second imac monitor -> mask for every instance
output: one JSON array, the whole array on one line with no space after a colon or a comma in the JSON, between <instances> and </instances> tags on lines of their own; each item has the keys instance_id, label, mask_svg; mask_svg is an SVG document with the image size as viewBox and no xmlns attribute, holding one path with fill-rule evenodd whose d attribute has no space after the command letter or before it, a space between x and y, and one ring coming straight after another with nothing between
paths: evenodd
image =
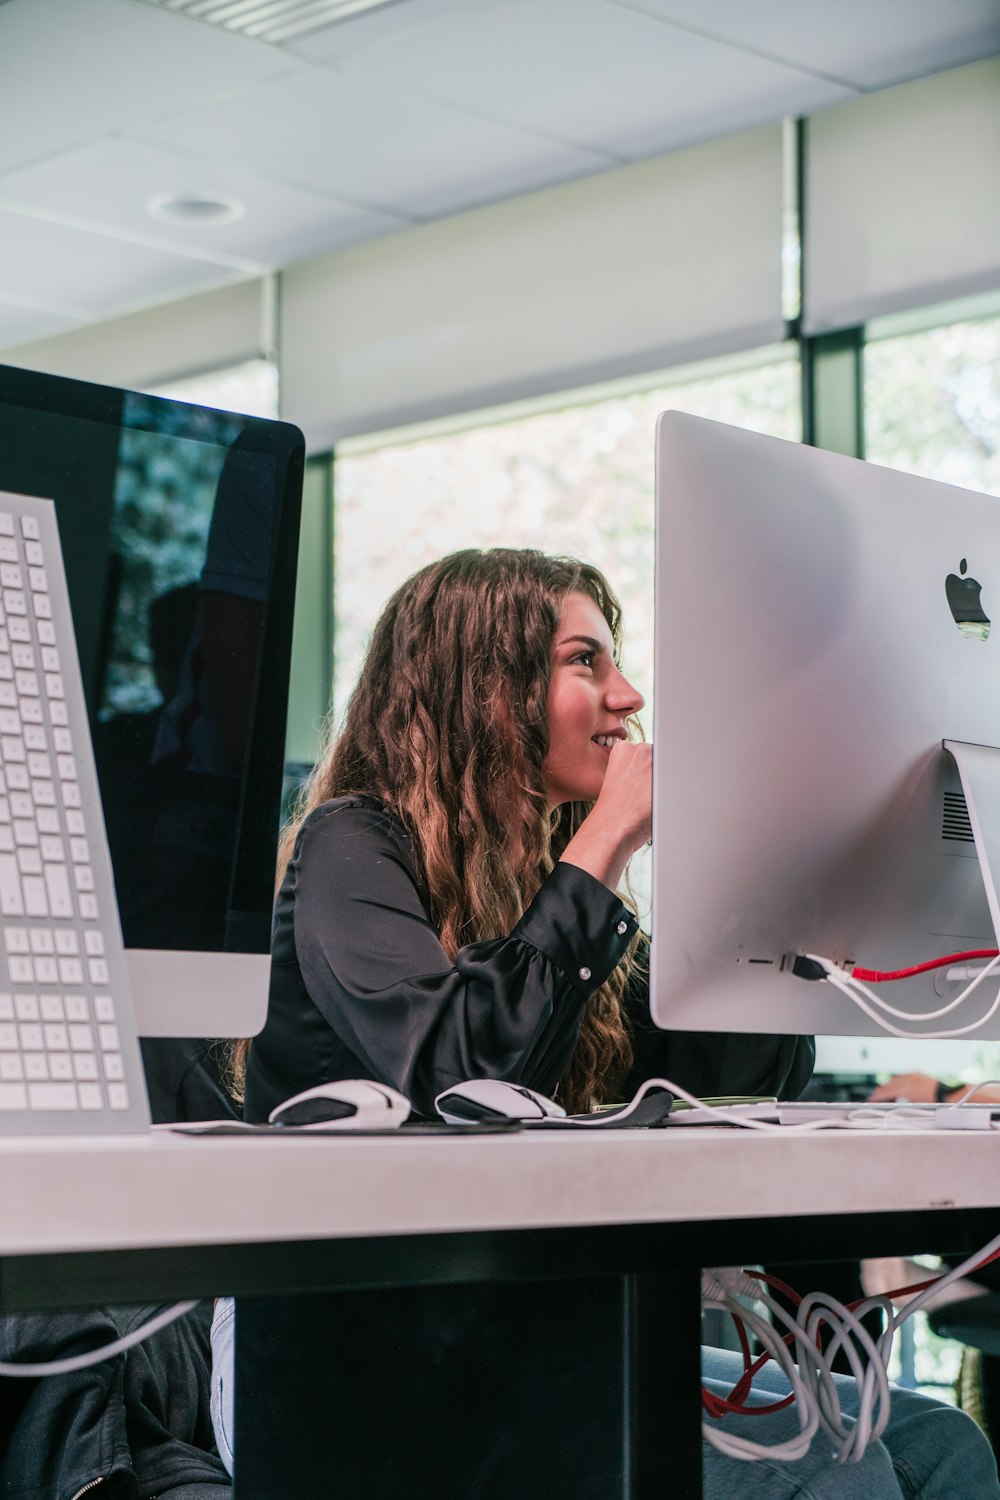
<instances>
[{"instance_id":1,"label":"second imac monitor","mask_svg":"<svg viewBox=\"0 0 1000 1500\"><path fill-rule=\"evenodd\" d=\"M810 952L875 970L898 970L946 953L998 946L972 830L1000 858L1000 709L1000 500L671 411L658 419L657 470L654 847L651 996L653 1020L669 1029L874 1034L879 1028L830 985L794 976L789 957ZM919 1016L940 1008L960 992L960 982L942 970L889 986L893 1005ZM998 991L990 979L957 1011L925 1029L965 1027L985 1015ZM968 761L966 787L944 741L987 749ZM1000 1013L982 1034L1000 1037Z\"/></svg>"}]
</instances>

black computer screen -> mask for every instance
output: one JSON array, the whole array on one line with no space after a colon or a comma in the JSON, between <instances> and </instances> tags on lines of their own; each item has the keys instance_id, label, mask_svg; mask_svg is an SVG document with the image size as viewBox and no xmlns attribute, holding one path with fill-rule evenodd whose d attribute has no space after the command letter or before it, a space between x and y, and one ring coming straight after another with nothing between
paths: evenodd
<instances>
[{"instance_id":1,"label":"black computer screen","mask_svg":"<svg viewBox=\"0 0 1000 1500\"><path fill-rule=\"evenodd\" d=\"M0 489L50 498L55 502L125 942L128 947L267 952L280 798L303 455L302 435L290 425L0 366Z\"/></svg>"}]
</instances>

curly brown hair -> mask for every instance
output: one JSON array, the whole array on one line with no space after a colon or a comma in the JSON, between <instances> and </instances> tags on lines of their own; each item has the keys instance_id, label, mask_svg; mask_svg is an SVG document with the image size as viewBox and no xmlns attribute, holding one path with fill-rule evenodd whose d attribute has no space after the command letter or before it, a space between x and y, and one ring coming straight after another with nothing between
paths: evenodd
<instances>
[{"instance_id":1,"label":"curly brown hair","mask_svg":"<svg viewBox=\"0 0 1000 1500\"><path fill-rule=\"evenodd\" d=\"M468 943L499 938L511 932L592 805L575 802L550 810L542 771L548 748L547 703L554 637L566 595L579 591L594 600L607 622L619 654L621 607L603 575L589 564L528 549L498 549L457 551L415 573L393 594L374 629L341 732L332 735L281 838L279 884L303 820L317 805L339 796L363 794L376 798L408 830L430 898L431 915L449 959ZM580 1110L613 1097L631 1063L632 1050L621 999L636 961L636 944L588 1002L572 1061L557 1093L568 1109ZM240 1076L249 1044L242 1044L233 1069Z\"/></svg>"}]
</instances>

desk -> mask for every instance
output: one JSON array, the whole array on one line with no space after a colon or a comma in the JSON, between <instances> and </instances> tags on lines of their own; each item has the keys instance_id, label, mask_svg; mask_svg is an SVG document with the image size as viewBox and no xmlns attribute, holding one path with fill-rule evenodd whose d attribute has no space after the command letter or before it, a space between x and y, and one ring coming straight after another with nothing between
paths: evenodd
<instances>
[{"instance_id":1,"label":"desk","mask_svg":"<svg viewBox=\"0 0 1000 1500\"><path fill-rule=\"evenodd\" d=\"M158 1133L148 1137L0 1141L0 1307L6 1311L234 1292L237 1296L467 1283L612 1278L623 1283L631 1327L625 1350L628 1405L621 1493L633 1500L663 1495L664 1453L671 1453L672 1497L697 1496L696 1438L699 1416L694 1366L700 1266L749 1260L822 1259L934 1249L974 1249L1000 1230L1000 1143L989 1134L841 1132L798 1136L678 1128L653 1132L592 1132L431 1138L198 1138ZM663 1401L664 1351L669 1350L670 1377L682 1396ZM359 1493L341 1473L342 1500Z\"/></svg>"}]
</instances>

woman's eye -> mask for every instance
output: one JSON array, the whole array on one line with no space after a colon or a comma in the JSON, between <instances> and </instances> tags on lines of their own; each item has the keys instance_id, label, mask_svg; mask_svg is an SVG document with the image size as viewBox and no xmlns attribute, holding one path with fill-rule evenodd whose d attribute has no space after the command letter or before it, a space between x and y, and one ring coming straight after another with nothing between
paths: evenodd
<instances>
[{"instance_id":1,"label":"woman's eye","mask_svg":"<svg viewBox=\"0 0 1000 1500\"><path fill-rule=\"evenodd\" d=\"M592 667L595 653L591 651L582 651L572 658L572 664L580 664L586 667Z\"/></svg>"}]
</instances>

